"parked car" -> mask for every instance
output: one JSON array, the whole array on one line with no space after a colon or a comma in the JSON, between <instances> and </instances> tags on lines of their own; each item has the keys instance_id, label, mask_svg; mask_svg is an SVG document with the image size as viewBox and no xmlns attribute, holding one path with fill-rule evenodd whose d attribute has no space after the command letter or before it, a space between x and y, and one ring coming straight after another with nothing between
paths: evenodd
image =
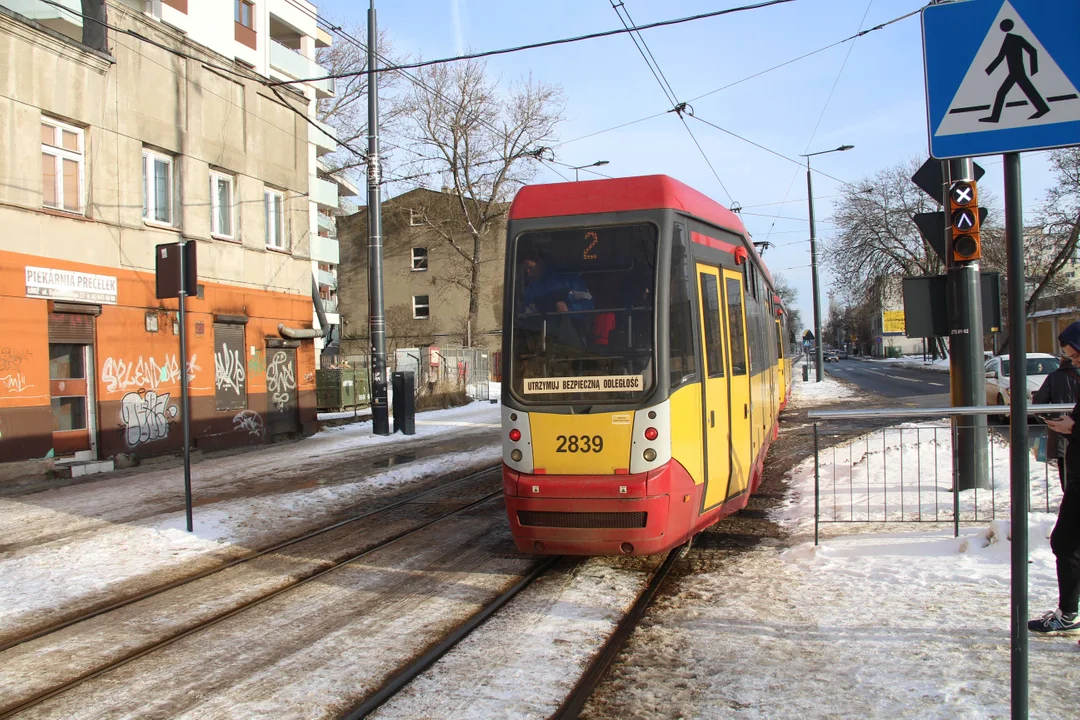
<instances>
[{"instance_id":1,"label":"parked car","mask_svg":"<svg viewBox=\"0 0 1080 720\"><path fill-rule=\"evenodd\" d=\"M985 364L987 405L1010 405L1011 394L1010 381L1010 360L1008 356L994 356ZM1059 367L1059 359L1053 355L1042 353L1028 353L1027 357L1027 394L1030 402L1031 396L1043 383L1047 375Z\"/></svg>"},{"instance_id":2,"label":"parked car","mask_svg":"<svg viewBox=\"0 0 1080 720\"><path fill-rule=\"evenodd\" d=\"M848 359L849 353L847 349L842 348L837 351L838 359Z\"/></svg>"},{"instance_id":3,"label":"parked car","mask_svg":"<svg viewBox=\"0 0 1080 720\"><path fill-rule=\"evenodd\" d=\"M825 362L838 362L839 359L837 351L830 350L824 352L824 358L823 358Z\"/></svg>"}]
</instances>

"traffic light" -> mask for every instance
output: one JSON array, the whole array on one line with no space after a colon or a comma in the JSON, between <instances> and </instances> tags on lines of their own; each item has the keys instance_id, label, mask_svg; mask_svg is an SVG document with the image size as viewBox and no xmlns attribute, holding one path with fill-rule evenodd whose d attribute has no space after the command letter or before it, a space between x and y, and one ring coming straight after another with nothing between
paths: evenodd
<instances>
[{"instance_id":1,"label":"traffic light","mask_svg":"<svg viewBox=\"0 0 1080 720\"><path fill-rule=\"evenodd\" d=\"M950 227L950 240L948 253L953 263L964 263L981 259L980 216L978 205L977 189L975 181L962 180L954 182L950 185L948 196L948 215Z\"/></svg>"}]
</instances>

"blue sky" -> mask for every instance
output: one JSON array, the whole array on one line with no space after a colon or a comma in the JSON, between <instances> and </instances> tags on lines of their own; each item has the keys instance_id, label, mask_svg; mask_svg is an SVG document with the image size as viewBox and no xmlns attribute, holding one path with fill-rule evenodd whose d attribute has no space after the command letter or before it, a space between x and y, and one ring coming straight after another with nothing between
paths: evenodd
<instances>
[{"instance_id":1,"label":"blue sky","mask_svg":"<svg viewBox=\"0 0 1080 720\"><path fill-rule=\"evenodd\" d=\"M508 82L527 75L563 86L567 96L566 119L559 132L558 160L575 166L608 159L601 171L612 177L667 173L727 205L729 197L743 206L743 220L756 241L767 239L777 245L763 256L772 271L786 276L798 290L804 323L812 324L805 169L694 120L687 120L724 185L717 181L683 126L672 114L578 141L583 136L671 108L628 35L619 36L489 58L488 70ZM814 158L814 167L853 184L881 169L913 157L927 158L927 135L920 22L918 15L692 103L696 115L790 158L850 143L855 149ZM788 4L643 32L646 41L680 100L693 98L922 7L919 0L797 0ZM494 49L622 27L609 0L550 0L540 3L486 0L377 0L378 22L400 52L428 59L455 55L464 50ZM740 5L740 0L624 0L635 23L642 24ZM1051 180L1044 152L1023 156L1025 213L1034 212ZM838 182L815 174L814 191L819 237L827 240L834 233L830 218ZM350 24L365 24L366 0L322 0L319 14ZM978 160L988 171L980 185L1002 198L1001 157ZM835 280L823 272L822 312L827 314L827 292ZM556 174L545 171L542 182L560 181Z\"/></svg>"}]
</instances>

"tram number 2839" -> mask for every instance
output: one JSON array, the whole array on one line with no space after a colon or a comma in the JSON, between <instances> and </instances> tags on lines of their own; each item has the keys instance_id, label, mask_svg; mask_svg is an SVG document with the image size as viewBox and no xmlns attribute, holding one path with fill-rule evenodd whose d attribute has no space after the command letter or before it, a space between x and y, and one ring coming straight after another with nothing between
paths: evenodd
<instances>
[{"instance_id":1,"label":"tram number 2839","mask_svg":"<svg viewBox=\"0 0 1080 720\"><path fill-rule=\"evenodd\" d=\"M555 440L559 443L556 452L560 453L571 452L569 453L588 452L600 453L603 449L603 438L599 435L558 435Z\"/></svg>"}]
</instances>

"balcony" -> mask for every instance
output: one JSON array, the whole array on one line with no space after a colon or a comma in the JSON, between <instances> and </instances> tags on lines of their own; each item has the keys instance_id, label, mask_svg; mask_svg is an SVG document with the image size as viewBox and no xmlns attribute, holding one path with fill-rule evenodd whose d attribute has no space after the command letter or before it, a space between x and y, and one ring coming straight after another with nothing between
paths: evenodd
<instances>
[{"instance_id":1,"label":"balcony","mask_svg":"<svg viewBox=\"0 0 1080 720\"><path fill-rule=\"evenodd\" d=\"M337 265L340 261L339 242L336 238L329 238L318 236L313 236L310 240L310 255L312 260L319 262Z\"/></svg>"},{"instance_id":2,"label":"balcony","mask_svg":"<svg viewBox=\"0 0 1080 720\"><path fill-rule=\"evenodd\" d=\"M73 12L66 12L56 7L37 0L0 0L0 5L80 42L82 38L82 14L81 0L53 0Z\"/></svg>"},{"instance_id":3,"label":"balcony","mask_svg":"<svg viewBox=\"0 0 1080 720\"><path fill-rule=\"evenodd\" d=\"M308 124L309 132L309 141L316 146L317 154L321 155L334 152L338 149L336 129L329 125L313 118L311 118L313 124Z\"/></svg>"},{"instance_id":4,"label":"balcony","mask_svg":"<svg viewBox=\"0 0 1080 720\"><path fill-rule=\"evenodd\" d=\"M318 227L321 231L325 231L328 233L327 237L332 238L337 238L336 227L336 218L333 216L327 215L323 213L318 213Z\"/></svg>"},{"instance_id":5,"label":"balcony","mask_svg":"<svg viewBox=\"0 0 1080 720\"><path fill-rule=\"evenodd\" d=\"M319 269L321 270L317 270L317 278L319 285L335 289L337 288L337 279L332 273Z\"/></svg>"},{"instance_id":6,"label":"balcony","mask_svg":"<svg viewBox=\"0 0 1080 720\"><path fill-rule=\"evenodd\" d=\"M338 208L338 188L337 184L323 179L316 176L309 176L309 197L318 204L319 208L323 210L334 210Z\"/></svg>"},{"instance_id":7,"label":"balcony","mask_svg":"<svg viewBox=\"0 0 1080 720\"><path fill-rule=\"evenodd\" d=\"M338 313L338 299L323 299L322 301L323 308L325 313L330 314ZM331 321L330 324L336 324Z\"/></svg>"},{"instance_id":8,"label":"balcony","mask_svg":"<svg viewBox=\"0 0 1080 720\"><path fill-rule=\"evenodd\" d=\"M294 79L302 79L326 75L327 71L316 63L277 41L272 39L270 46L270 64L272 68ZM332 81L321 80L310 83L315 90L318 98L322 99L334 96L334 85Z\"/></svg>"}]
</instances>

